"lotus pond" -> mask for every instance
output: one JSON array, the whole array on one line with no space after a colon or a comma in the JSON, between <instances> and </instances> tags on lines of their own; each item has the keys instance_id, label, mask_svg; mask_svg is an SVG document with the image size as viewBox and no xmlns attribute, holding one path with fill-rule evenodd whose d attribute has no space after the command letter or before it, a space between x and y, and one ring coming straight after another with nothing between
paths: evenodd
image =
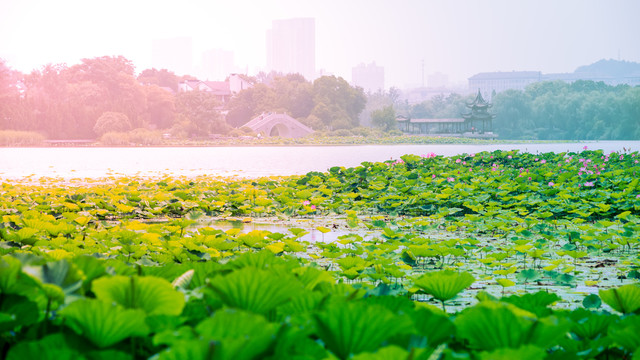
<instances>
[{"instance_id":1,"label":"lotus pond","mask_svg":"<svg viewBox=\"0 0 640 360\"><path fill-rule=\"evenodd\" d=\"M640 301L638 239L640 224L639 154L635 152L607 153L585 150L580 152L533 154L505 151L486 152L449 157L405 155L401 159L288 177L231 180L204 176L151 178L117 177L79 182L44 179L28 182L4 181L0 190L0 324L3 358L14 359L461 359L640 359Z\"/></svg>"}]
</instances>

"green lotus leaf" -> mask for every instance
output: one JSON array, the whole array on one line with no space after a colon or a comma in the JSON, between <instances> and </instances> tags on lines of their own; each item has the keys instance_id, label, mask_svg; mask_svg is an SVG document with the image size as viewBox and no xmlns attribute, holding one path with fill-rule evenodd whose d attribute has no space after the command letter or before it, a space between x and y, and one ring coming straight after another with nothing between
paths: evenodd
<instances>
[{"instance_id":1,"label":"green lotus leaf","mask_svg":"<svg viewBox=\"0 0 640 360\"><path fill-rule=\"evenodd\" d=\"M361 302L337 302L330 305L322 312L315 315L319 337L323 340L327 348L341 359L346 359L350 356L367 351L372 351L379 347L382 342L398 334L411 331L413 324L409 321L403 321L404 318L395 315L390 311L379 305L372 305Z\"/></svg>"},{"instance_id":2,"label":"green lotus leaf","mask_svg":"<svg viewBox=\"0 0 640 360\"><path fill-rule=\"evenodd\" d=\"M54 262L49 262L41 266L24 266L24 272L29 274L41 281L44 284L50 284L58 286L63 290L66 295L76 292L81 287L85 277L82 271L74 264L64 259Z\"/></svg>"},{"instance_id":3,"label":"green lotus leaf","mask_svg":"<svg viewBox=\"0 0 640 360\"><path fill-rule=\"evenodd\" d=\"M554 294L543 291L539 291L532 294L530 293L522 295L513 295L500 300L504 302L510 303L522 309L533 313L540 318L551 314L552 310L547 307L562 298Z\"/></svg>"},{"instance_id":4,"label":"green lotus leaf","mask_svg":"<svg viewBox=\"0 0 640 360\"><path fill-rule=\"evenodd\" d=\"M192 340L181 340L177 341L169 348L161 352L158 356L158 360L189 360L210 359L215 358L210 354L214 353L216 346L215 342L199 339L194 339Z\"/></svg>"},{"instance_id":5,"label":"green lotus leaf","mask_svg":"<svg viewBox=\"0 0 640 360\"><path fill-rule=\"evenodd\" d=\"M582 304L584 308L591 309L596 309L600 307L602 303L602 302L599 296L595 294L590 294L584 298Z\"/></svg>"},{"instance_id":6,"label":"green lotus leaf","mask_svg":"<svg viewBox=\"0 0 640 360\"><path fill-rule=\"evenodd\" d=\"M269 323L263 316L248 312L232 309L224 309L218 311L210 318L204 320L196 327L196 331L206 340L213 341L217 343L213 353L213 359L228 360L247 360L257 358L275 341L275 335L280 327L280 324Z\"/></svg>"},{"instance_id":7,"label":"green lotus leaf","mask_svg":"<svg viewBox=\"0 0 640 360\"><path fill-rule=\"evenodd\" d=\"M27 245L33 245L38 239L38 234L40 230L33 228L28 227L24 227L12 233L11 236L14 241Z\"/></svg>"},{"instance_id":8,"label":"green lotus leaf","mask_svg":"<svg viewBox=\"0 0 640 360\"><path fill-rule=\"evenodd\" d=\"M12 293L16 290L18 281L22 266L21 262L17 259L10 256L3 256L0 260L0 293L4 294L8 293Z\"/></svg>"},{"instance_id":9,"label":"green lotus leaf","mask_svg":"<svg viewBox=\"0 0 640 360\"><path fill-rule=\"evenodd\" d=\"M640 307L640 286L637 284L629 284L619 287L606 290L600 290L599 293L601 299L615 310L624 314L635 313Z\"/></svg>"},{"instance_id":10,"label":"green lotus leaf","mask_svg":"<svg viewBox=\"0 0 640 360\"><path fill-rule=\"evenodd\" d=\"M267 250L263 250L258 252L251 252L245 253L241 255L236 259L226 264L230 267L234 269L239 269L245 267L252 267L260 269L263 269L271 267L276 264L281 264L285 262L273 254L273 252Z\"/></svg>"},{"instance_id":11,"label":"green lotus leaf","mask_svg":"<svg viewBox=\"0 0 640 360\"><path fill-rule=\"evenodd\" d=\"M298 326L284 326L279 332L277 341L274 348L274 353L272 359L313 360L320 360L329 359L329 353L319 341L316 341L309 336L309 330Z\"/></svg>"},{"instance_id":12,"label":"green lotus leaf","mask_svg":"<svg viewBox=\"0 0 640 360\"><path fill-rule=\"evenodd\" d=\"M546 358L547 354L545 349L536 346L530 345L525 345L516 349L510 348L502 348L489 352L483 352L479 353L479 360L511 360L515 359L522 360L541 360Z\"/></svg>"},{"instance_id":13,"label":"green lotus leaf","mask_svg":"<svg viewBox=\"0 0 640 360\"><path fill-rule=\"evenodd\" d=\"M217 276L211 279L209 286L217 293L226 305L264 315L276 307L285 303L303 291L303 285L291 276L276 275L269 271L246 267L224 276Z\"/></svg>"},{"instance_id":14,"label":"green lotus leaf","mask_svg":"<svg viewBox=\"0 0 640 360\"><path fill-rule=\"evenodd\" d=\"M448 342L452 338L455 333L455 326L449 317L443 313L425 308L423 309L418 309L412 316L416 330L421 335L426 337L428 346L435 347L440 344Z\"/></svg>"},{"instance_id":15,"label":"green lotus leaf","mask_svg":"<svg viewBox=\"0 0 640 360\"><path fill-rule=\"evenodd\" d=\"M61 317L66 320L65 324L72 328L76 333L85 337L98 347L103 348L108 347L130 337L137 336L146 336L149 330L145 322L145 318L146 314L142 310L136 309L126 309L116 304L95 299L81 299L70 304L60 312Z\"/></svg>"},{"instance_id":16,"label":"green lotus leaf","mask_svg":"<svg viewBox=\"0 0 640 360\"><path fill-rule=\"evenodd\" d=\"M92 290L98 299L110 302L115 302L126 308L141 309L145 311L147 315L180 315L185 305L185 299L184 294L174 289L170 282L164 279L150 276L146 276L142 277L136 276L129 277L125 276L114 276L98 278L92 282Z\"/></svg>"},{"instance_id":17,"label":"green lotus leaf","mask_svg":"<svg viewBox=\"0 0 640 360\"><path fill-rule=\"evenodd\" d=\"M460 314L454 321L457 332L457 337L468 340L472 348L487 351L503 348L517 348L523 345L530 344L546 349L554 344L558 338L566 334L570 325L566 323L560 323L556 317L550 317L537 320L534 314L520 309L511 304L489 301L485 301L464 310Z\"/></svg>"},{"instance_id":18,"label":"green lotus leaf","mask_svg":"<svg viewBox=\"0 0 640 360\"><path fill-rule=\"evenodd\" d=\"M367 352L356 355L351 358L353 360L381 360L396 359L400 360L409 358L409 354L406 350L394 345L389 346L383 347L374 352Z\"/></svg>"},{"instance_id":19,"label":"green lotus leaf","mask_svg":"<svg viewBox=\"0 0 640 360\"><path fill-rule=\"evenodd\" d=\"M474 283L476 279L470 274L466 272L462 272L460 273L448 270L427 273L414 281L414 285L442 302L444 309L444 302L453 298L460 292Z\"/></svg>"},{"instance_id":20,"label":"green lotus leaf","mask_svg":"<svg viewBox=\"0 0 640 360\"><path fill-rule=\"evenodd\" d=\"M288 316L293 316L309 314L318 309L319 305L323 303L327 296L317 292L304 292L297 296L292 297L290 301L278 307L279 318L283 319Z\"/></svg>"},{"instance_id":21,"label":"green lotus leaf","mask_svg":"<svg viewBox=\"0 0 640 360\"><path fill-rule=\"evenodd\" d=\"M614 316L607 313L599 313L590 311L582 308L578 308L567 314L567 318L571 320L572 322L570 331L572 332L581 339L596 339L597 337L606 335L609 326L617 320L617 316Z\"/></svg>"},{"instance_id":22,"label":"green lotus leaf","mask_svg":"<svg viewBox=\"0 0 640 360\"><path fill-rule=\"evenodd\" d=\"M86 353L88 359L95 360L134 360L134 357L130 353L118 350L112 349L106 349L108 350L92 351Z\"/></svg>"},{"instance_id":23,"label":"green lotus leaf","mask_svg":"<svg viewBox=\"0 0 640 360\"><path fill-rule=\"evenodd\" d=\"M609 337L616 343L620 345L629 352L634 352L640 348L640 316L632 315L624 318L618 322L610 325L608 332Z\"/></svg>"},{"instance_id":24,"label":"green lotus leaf","mask_svg":"<svg viewBox=\"0 0 640 360\"><path fill-rule=\"evenodd\" d=\"M41 315L37 303L28 299L27 297L13 294L5 294L2 299L0 310L0 333L7 331L15 331L19 327L34 324L40 320Z\"/></svg>"},{"instance_id":25,"label":"green lotus leaf","mask_svg":"<svg viewBox=\"0 0 640 360\"><path fill-rule=\"evenodd\" d=\"M82 360L86 359L76 348L69 347L62 332L56 334L50 335L40 340L36 341L21 342L10 348L7 354L6 360L20 360L31 359L54 360Z\"/></svg>"}]
</instances>

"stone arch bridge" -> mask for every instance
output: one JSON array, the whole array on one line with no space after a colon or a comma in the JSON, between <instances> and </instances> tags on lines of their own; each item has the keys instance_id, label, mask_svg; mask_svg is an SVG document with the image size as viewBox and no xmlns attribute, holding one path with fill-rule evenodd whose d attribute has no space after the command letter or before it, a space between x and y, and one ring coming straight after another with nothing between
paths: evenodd
<instances>
[{"instance_id":1,"label":"stone arch bridge","mask_svg":"<svg viewBox=\"0 0 640 360\"><path fill-rule=\"evenodd\" d=\"M277 136L285 138L299 138L314 132L313 130L285 113L263 113L263 114L253 119L243 126L251 128L255 133L261 133L265 136Z\"/></svg>"}]
</instances>

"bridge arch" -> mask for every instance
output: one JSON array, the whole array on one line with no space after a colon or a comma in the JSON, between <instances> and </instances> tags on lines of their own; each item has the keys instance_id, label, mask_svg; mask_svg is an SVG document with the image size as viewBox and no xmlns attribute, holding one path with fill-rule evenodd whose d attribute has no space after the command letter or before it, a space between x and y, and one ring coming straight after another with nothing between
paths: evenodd
<instances>
[{"instance_id":1,"label":"bridge arch","mask_svg":"<svg viewBox=\"0 0 640 360\"><path fill-rule=\"evenodd\" d=\"M313 130L286 114L270 113L266 114L263 114L253 119L245 125L257 133L262 133L266 136L276 136L288 138L296 138L304 136L313 132Z\"/></svg>"},{"instance_id":2,"label":"bridge arch","mask_svg":"<svg viewBox=\"0 0 640 360\"><path fill-rule=\"evenodd\" d=\"M291 134L290 128L283 123L275 123L269 132L269 136L290 137L290 132Z\"/></svg>"}]
</instances>

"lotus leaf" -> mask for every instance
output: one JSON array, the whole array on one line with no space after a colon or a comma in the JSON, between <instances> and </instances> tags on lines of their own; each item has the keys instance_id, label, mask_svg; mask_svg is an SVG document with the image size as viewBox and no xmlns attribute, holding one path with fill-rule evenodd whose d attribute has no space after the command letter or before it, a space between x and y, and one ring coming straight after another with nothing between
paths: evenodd
<instances>
[{"instance_id":1,"label":"lotus leaf","mask_svg":"<svg viewBox=\"0 0 640 360\"><path fill-rule=\"evenodd\" d=\"M204 320L195 328L202 338L211 341L215 341L216 345L213 351L213 359L246 360L257 358L261 354L267 350L270 345L274 342L276 333L281 325L270 323L262 316L248 312L232 309L224 309L218 311L210 318Z\"/></svg>"},{"instance_id":2,"label":"lotus leaf","mask_svg":"<svg viewBox=\"0 0 640 360\"><path fill-rule=\"evenodd\" d=\"M59 333L50 335L40 340L20 343L10 349L5 360L21 360L30 359L53 360L82 360L86 359L78 350L68 346L64 334Z\"/></svg>"},{"instance_id":3,"label":"lotus leaf","mask_svg":"<svg viewBox=\"0 0 640 360\"><path fill-rule=\"evenodd\" d=\"M584 298L582 304L584 308L591 309L596 309L600 307L602 303L602 302L599 296L595 294L590 294Z\"/></svg>"},{"instance_id":4,"label":"lotus leaf","mask_svg":"<svg viewBox=\"0 0 640 360\"><path fill-rule=\"evenodd\" d=\"M531 293L522 295L515 295L501 299L501 301L513 304L521 309L534 313L536 316L541 317L547 316L551 314L551 310L548 306L562 299L555 294L542 291L537 292L532 294Z\"/></svg>"},{"instance_id":5,"label":"lotus leaf","mask_svg":"<svg viewBox=\"0 0 640 360\"><path fill-rule=\"evenodd\" d=\"M146 336L149 331L144 319L146 315L142 310L134 309L125 309L119 305L104 301L95 299L81 299L72 303L62 310L59 314L66 320L66 324L70 327L77 333L85 337L95 345L101 348L108 347L130 337L137 336Z\"/></svg>"},{"instance_id":6,"label":"lotus leaf","mask_svg":"<svg viewBox=\"0 0 640 360\"><path fill-rule=\"evenodd\" d=\"M601 299L615 310L625 314L633 313L640 309L640 285L636 284L629 284L607 290L600 290L599 293Z\"/></svg>"},{"instance_id":7,"label":"lotus leaf","mask_svg":"<svg viewBox=\"0 0 640 360\"><path fill-rule=\"evenodd\" d=\"M13 293L17 290L18 286L18 281L21 270L22 265L20 261L10 256L3 256L0 260L0 293L4 294L9 293Z\"/></svg>"},{"instance_id":8,"label":"lotus leaf","mask_svg":"<svg viewBox=\"0 0 640 360\"><path fill-rule=\"evenodd\" d=\"M629 352L633 352L640 348L640 316L632 315L624 318L617 322L610 325L609 327L608 334L614 342L620 345Z\"/></svg>"},{"instance_id":9,"label":"lotus leaf","mask_svg":"<svg viewBox=\"0 0 640 360\"><path fill-rule=\"evenodd\" d=\"M396 316L384 307L377 305L371 305L360 302L349 302L345 303L335 303L330 305L322 312L315 316L318 329L318 335L324 342L327 348L341 359L346 359L350 356L363 352L375 350L384 340L401 333L411 331L412 325L410 321L402 321L403 318Z\"/></svg>"},{"instance_id":10,"label":"lotus leaf","mask_svg":"<svg viewBox=\"0 0 640 360\"><path fill-rule=\"evenodd\" d=\"M59 286L63 290L66 295L76 292L81 286L85 277L82 271L73 263L64 259L54 262L50 262L40 266L28 266L24 267L24 271L41 281L44 284L51 284Z\"/></svg>"},{"instance_id":11,"label":"lotus leaf","mask_svg":"<svg viewBox=\"0 0 640 360\"><path fill-rule=\"evenodd\" d=\"M39 310L36 302L30 300L24 296L12 294L5 294L1 298L0 314L2 315L0 318L0 333L17 330L18 327L37 323L42 315Z\"/></svg>"},{"instance_id":12,"label":"lotus leaf","mask_svg":"<svg viewBox=\"0 0 640 360\"><path fill-rule=\"evenodd\" d=\"M444 302L453 298L460 292L474 283L476 279L470 274L466 272L460 273L448 270L434 272L428 273L415 280L414 285L439 300L440 300L444 309Z\"/></svg>"},{"instance_id":13,"label":"lotus leaf","mask_svg":"<svg viewBox=\"0 0 640 360\"><path fill-rule=\"evenodd\" d=\"M453 323L446 314L426 308L418 310L412 315L416 329L420 335L425 336L429 347L434 347L442 343L448 342L452 338L455 333L455 327Z\"/></svg>"},{"instance_id":14,"label":"lotus leaf","mask_svg":"<svg viewBox=\"0 0 640 360\"><path fill-rule=\"evenodd\" d=\"M104 277L94 280L92 284L92 290L98 299L110 302L115 302L126 308L137 309L141 309L145 311L147 315L180 315L185 305L185 299L182 293L174 289L170 282L164 279L150 276L141 277L137 276L128 277L126 276L114 276L112 277Z\"/></svg>"},{"instance_id":15,"label":"lotus leaf","mask_svg":"<svg viewBox=\"0 0 640 360\"><path fill-rule=\"evenodd\" d=\"M530 344L546 349L556 343L557 339L567 333L569 323L561 323L555 316L537 320L534 314L520 309L510 304L490 301L485 301L471 308L464 309L454 321L457 331L457 336L469 341L471 347L487 351L503 348L517 348L523 345Z\"/></svg>"},{"instance_id":16,"label":"lotus leaf","mask_svg":"<svg viewBox=\"0 0 640 360\"><path fill-rule=\"evenodd\" d=\"M379 349L375 352L367 352L356 355L351 358L353 360L378 360L399 359L397 360L405 359L409 359L409 354L406 350L399 347L395 345L390 345Z\"/></svg>"},{"instance_id":17,"label":"lotus leaf","mask_svg":"<svg viewBox=\"0 0 640 360\"><path fill-rule=\"evenodd\" d=\"M502 348L489 352L482 352L478 355L480 360L511 360L515 359L522 360L540 360L545 359L547 355L545 350L539 347L531 345L525 345L516 349L508 348Z\"/></svg>"},{"instance_id":18,"label":"lotus leaf","mask_svg":"<svg viewBox=\"0 0 640 360\"><path fill-rule=\"evenodd\" d=\"M603 313L592 312L582 308L578 308L567 314L567 317L572 321L571 330L578 338L593 340L599 337L602 337L607 334L608 327L617 320L618 317Z\"/></svg>"},{"instance_id":19,"label":"lotus leaf","mask_svg":"<svg viewBox=\"0 0 640 360\"><path fill-rule=\"evenodd\" d=\"M248 266L224 276L217 276L211 279L209 286L220 296L224 303L229 306L253 312L259 314L266 314L278 306L287 302L293 297L299 294L303 291L303 285L291 276L278 276L269 271L249 267Z\"/></svg>"}]
</instances>

